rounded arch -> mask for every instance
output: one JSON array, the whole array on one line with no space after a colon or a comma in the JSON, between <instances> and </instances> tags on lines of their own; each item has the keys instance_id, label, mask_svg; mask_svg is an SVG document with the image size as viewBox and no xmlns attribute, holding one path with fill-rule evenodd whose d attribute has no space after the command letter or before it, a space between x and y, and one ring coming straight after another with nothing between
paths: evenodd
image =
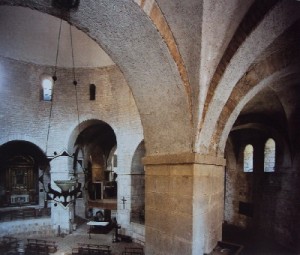
<instances>
[{"instance_id":1,"label":"rounded arch","mask_svg":"<svg viewBox=\"0 0 300 255\"><path fill-rule=\"evenodd\" d=\"M117 184L115 178L115 173L113 167L113 162L112 162L114 153L117 147L117 139L113 128L107 123L101 120L91 119L80 123L73 131L69 141L69 149L75 151L74 169L75 167L75 162L80 161L81 166L84 171L84 176L81 176L81 180L86 184L86 192L84 193L85 201L82 203L86 203L87 207L91 206L95 206L95 202L99 206L105 208L106 204L102 204L100 200L107 199L115 199L117 195Z\"/></svg>"},{"instance_id":2,"label":"rounded arch","mask_svg":"<svg viewBox=\"0 0 300 255\"><path fill-rule=\"evenodd\" d=\"M273 172L275 171L276 155L276 144L273 138L268 138L266 142L265 141L264 152L264 172Z\"/></svg>"},{"instance_id":3,"label":"rounded arch","mask_svg":"<svg viewBox=\"0 0 300 255\"><path fill-rule=\"evenodd\" d=\"M6 143L0 146L0 190L1 188L0 197L0 207L20 204L29 205L36 205L38 204L43 205L44 201L44 194L40 197L40 191L43 190L43 186L40 181L40 177L45 171L49 170L49 162L44 152L36 145L30 142L19 140L15 140Z\"/></svg>"},{"instance_id":4,"label":"rounded arch","mask_svg":"<svg viewBox=\"0 0 300 255\"><path fill-rule=\"evenodd\" d=\"M15 155L24 155L24 154L28 155L34 159L36 163L40 168L41 169L46 170L49 166L49 162L44 151L42 151L40 147L31 142L23 140L13 140L5 143L0 146L0 160L1 164L9 158Z\"/></svg>"},{"instance_id":5,"label":"rounded arch","mask_svg":"<svg viewBox=\"0 0 300 255\"><path fill-rule=\"evenodd\" d=\"M5 145L3 144L9 143L15 141L21 141L25 142L30 143L36 146L43 152L45 152L40 148L46 148L46 141L35 140L37 138L22 134L15 134L10 136L4 137L1 139L0 140L0 146Z\"/></svg>"},{"instance_id":6,"label":"rounded arch","mask_svg":"<svg viewBox=\"0 0 300 255\"><path fill-rule=\"evenodd\" d=\"M260 83L263 79L293 63L297 58L298 54L296 54L299 48L299 43L294 29L298 29L299 12L295 11L296 3L288 3L278 2L274 7L270 9L262 21L257 23L255 28L251 32L245 40L239 40L242 44L238 48L234 55L229 59L224 56L225 63L220 65L220 69L222 69L221 75L217 73L218 81L212 88L206 100L207 110L202 122L198 125L200 126L195 148L196 150L206 154L213 153L217 150L217 154L223 155L226 141L222 144L222 153L217 149L219 142L215 135L216 130L222 131L224 129L217 127L227 123L226 117L236 108L236 103L239 103L243 96L238 93L232 96L232 92L236 87L240 80L244 80L244 86L247 90L254 84ZM250 72L251 67L260 61L265 63L269 63L268 68L260 69L254 72ZM286 36L292 36L293 33L295 37L292 42L293 46L292 48L283 43ZM270 53L275 51L279 61L277 65L273 65L274 60L274 56L270 57ZM294 52L291 57L284 58L288 61L283 61L282 57L290 54L294 49ZM271 47L277 43L277 47L281 45L280 50ZM262 60L261 57L266 55L266 51L268 51L268 57ZM260 43L255 45L254 41ZM230 48L227 51L232 52ZM288 35L284 33L288 31ZM280 41L274 43L278 39ZM236 89L241 91L241 88ZM239 42L232 42L234 44Z\"/></svg>"},{"instance_id":7,"label":"rounded arch","mask_svg":"<svg viewBox=\"0 0 300 255\"><path fill-rule=\"evenodd\" d=\"M83 131L90 127L95 126L100 126L107 127L107 131L108 129L110 133L113 134L115 140L117 140L115 132L113 126L102 120L96 119L89 119L80 123L76 126L74 128L69 138L68 145L68 151L78 151L77 147L79 142L78 138Z\"/></svg>"},{"instance_id":8,"label":"rounded arch","mask_svg":"<svg viewBox=\"0 0 300 255\"><path fill-rule=\"evenodd\" d=\"M243 171L246 172L253 172L253 160L254 150L253 145L249 144L248 144L244 147L243 156Z\"/></svg>"},{"instance_id":9,"label":"rounded arch","mask_svg":"<svg viewBox=\"0 0 300 255\"><path fill-rule=\"evenodd\" d=\"M149 155L156 154L174 153L184 151L191 151L193 125L190 119L190 114L185 114L190 111L189 99L184 86L177 67L164 40L145 12L133 1L118 1L113 4L108 0L92 2L82 1L77 9L67 14L63 15L63 19L83 31L100 45L121 70L131 90L141 117L144 128L144 135L147 140ZM19 2L13 4L27 7L41 11L55 16L60 17L61 10L54 8L49 1L43 0L38 3L32 2ZM174 119L176 119L176 130L171 132ZM106 24L100 28L99 30L99 24ZM119 24L124 24L120 28ZM152 130L156 130L155 135Z\"/></svg>"},{"instance_id":10,"label":"rounded arch","mask_svg":"<svg viewBox=\"0 0 300 255\"><path fill-rule=\"evenodd\" d=\"M220 132L217 136L217 152L219 156L223 156L227 138L229 134L232 129L234 124L245 105L261 91L268 86L274 82L279 83L284 80L284 78L292 74L296 73L298 69L296 66L284 68L272 74L265 79L261 80L258 84L246 93L243 98L242 97L236 106L229 115L224 124L223 122L215 132ZM223 127L221 130L221 126Z\"/></svg>"},{"instance_id":11,"label":"rounded arch","mask_svg":"<svg viewBox=\"0 0 300 255\"><path fill-rule=\"evenodd\" d=\"M271 135L275 140L277 145L277 149L276 153L277 163L278 163L284 167L290 167L292 164L292 155L290 146L287 137L283 136L279 131L272 127L259 123L246 123L248 124L244 124L233 127L231 131L233 131L245 129L250 129L255 130L259 132L261 132L265 134L265 136Z\"/></svg>"}]
</instances>

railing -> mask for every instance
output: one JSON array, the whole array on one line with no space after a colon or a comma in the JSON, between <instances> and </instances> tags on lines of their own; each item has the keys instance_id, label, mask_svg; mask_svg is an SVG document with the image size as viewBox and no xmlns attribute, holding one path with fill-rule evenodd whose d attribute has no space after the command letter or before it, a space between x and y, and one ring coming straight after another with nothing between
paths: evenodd
<instances>
[{"instance_id":1,"label":"railing","mask_svg":"<svg viewBox=\"0 0 300 255\"><path fill-rule=\"evenodd\" d=\"M25 207L21 208L15 209L10 210L0 211L0 222L6 221L10 221L18 219L23 219L44 217L47 217L51 215L51 208L36 208Z\"/></svg>"}]
</instances>

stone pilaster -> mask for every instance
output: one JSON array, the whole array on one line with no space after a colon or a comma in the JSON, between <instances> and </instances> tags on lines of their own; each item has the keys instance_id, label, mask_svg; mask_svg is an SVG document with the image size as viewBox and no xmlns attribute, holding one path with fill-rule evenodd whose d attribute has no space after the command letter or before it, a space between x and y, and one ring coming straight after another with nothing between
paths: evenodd
<instances>
[{"instance_id":1,"label":"stone pilaster","mask_svg":"<svg viewBox=\"0 0 300 255\"><path fill-rule=\"evenodd\" d=\"M151 156L144 158L146 181L146 206L145 210L146 222L145 230L146 254L178 255L186 254L197 255L210 252L216 244L221 238L223 214L224 184L224 170L225 160L218 158L186 153L178 155Z\"/></svg>"}]
</instances>

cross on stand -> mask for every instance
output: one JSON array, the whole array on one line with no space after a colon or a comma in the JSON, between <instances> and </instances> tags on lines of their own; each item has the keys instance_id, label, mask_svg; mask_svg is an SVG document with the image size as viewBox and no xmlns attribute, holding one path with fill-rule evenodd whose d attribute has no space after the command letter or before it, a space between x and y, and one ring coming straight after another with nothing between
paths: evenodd
<instances>
[{"instance_id":1,"label":"cross on stand","mask_svg":"<svg viewBox=\"0 0 300 255\"><path fill-rule=\"evenodd\" d=\"M121 201L123 202L123 209L125 209L125 202L127 201L124 197L124 195Z\"/></svg>"}]
</instances>

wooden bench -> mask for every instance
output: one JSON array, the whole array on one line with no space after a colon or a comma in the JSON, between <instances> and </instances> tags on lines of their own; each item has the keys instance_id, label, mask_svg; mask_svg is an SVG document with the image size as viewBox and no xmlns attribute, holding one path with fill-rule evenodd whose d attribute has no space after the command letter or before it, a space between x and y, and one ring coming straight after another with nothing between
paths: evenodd
<instances>
[{"instance_id":1,"label":"wooden bench","mask_svg":"<svg viewBox=\"0 0 300 255\"><path fill-rule=\"evenodd\" d=\"M10 236L3 236L0 242L0 254L2 254L2 252L9 251L9 250L17 248L18 243L18 239Z\"/></svg>"},{"instance_id":2,"label":"wooden bench","mask_svg":"<svg viewBox=\"0 0 300 255\"><path fill-rule=\"evenodd\" d=\"M35 208L25 208L27 209L23 209L15 210L11 211L11 220L16 219L34 218L36 218L36 212Z\"/></svg>"},{"instance_id":3,"label":"wooden bench","mask_svg":"<svg viewBox=\"0 0 300 255\"><path fill-rule=\"evenodd\" d=\"M57 250L57 246L55 241L46 240L38 239L27 239L27 249L32 251L36 250L39 252L55 253Z\"/></svg>"},{"instance_id":4,"label":"wooden bench","mask_svg":"<svg viewBox=\"0 0 300 255\"><path fill-rule=\"evenodd\" d=\"M108 245L87 244L83 243L78 243L78 247L76 248L72 248L72 255L111 255L111 253L110 246Z\"/></svg>"},{"instance_id":5,"label":"wooden bench","mask_svg":"<svg viewBox=\"0 0 300 255\"><path fill-rule=\"evenodd\" d=\"M125 249L122 253L122 255L144 255L144 253L143 248L137 247L125 247Z\"/></svg>"},{"instance_id":6,"label":"wooden bench","mask_svg":"<svg viewBox=\"0 0 300 255\"><path fill-rule=\"evenodd\" d=\"M48 255L49 253L48 246L44 244L30 243L28 244L27 245L25 249L25 254L28 255L35 254L44 255Z\"/></svg>"}]
</instances>

